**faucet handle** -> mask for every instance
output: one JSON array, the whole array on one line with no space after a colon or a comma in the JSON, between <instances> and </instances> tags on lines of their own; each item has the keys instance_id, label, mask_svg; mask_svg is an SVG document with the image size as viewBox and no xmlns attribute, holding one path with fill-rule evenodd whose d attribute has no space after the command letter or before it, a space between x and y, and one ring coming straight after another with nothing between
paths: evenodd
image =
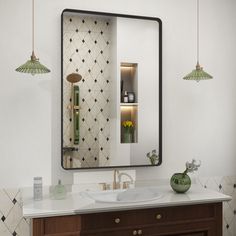
<instances>
[{"instance_id":1,"label":"faucet handle","mask_svg":"<svg viewBox=\"0 0 236 236\"><path fill-rule=\"evenodd\" d=\"M104 182L105 183L99 183L99 184L101 187L103 191L108 190L110 190L110 184L108 184Z\"/></svg>"},{"instance_id":2,"label":"faucet handle","mask_svg":"<svg viewBox=\"0 0 236 236\"><path fill-rule=\"evenodd\" d=\"M111 185L106 183L106 190L110 190L111 189Z\"/></svg>"},{"instance_id":3,"label":"faucet handle","mask_svg":"<svg viewBox=\"0 0 236 236\"><path fill-rule=\"evenodd\" d=\"M99 183L99 184L104 192L104 190L107 190L107 184L105 183Z\"/></svg>"},{"instance_id":4,"label":"faucet handle","mask_svg":"<svg viewBox=\"0 0 236 236\"><path fill-rule=\"evenodd\" d=\"M131 187L130 186L131 182L129 181L124 181L123 184L123 189L127 189Z\"/></svg>"},{"instance_id":5,"label":"faucet handle","mask_svg":"<svg viewBox=\"0 0 236 236\"><path fill-rule=\"evenodd\" d=\"M114 182L113 183L113 189L120 189L120 183Z\"/></svg>"}]
</instances>

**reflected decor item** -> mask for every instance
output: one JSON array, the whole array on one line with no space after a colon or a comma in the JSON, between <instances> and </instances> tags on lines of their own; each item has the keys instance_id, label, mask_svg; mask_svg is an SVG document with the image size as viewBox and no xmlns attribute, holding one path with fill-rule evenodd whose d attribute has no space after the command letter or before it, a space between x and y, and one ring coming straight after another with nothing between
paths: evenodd
<instances>
[{"instance_id":1,"label":"reflected decor item","mask_svg":"<svg viewBox=\"0 0 236 236\"><path fill-rule=\"evenodd\" d=\"M135 93L133 92L128 92L128 102L130 103L134 103L135 101Z\"/></svg>"},{"instance_id":2,"label":"reflected decor item","mask_svg":"<svg viewBox=\"0 0 236 236\"><path fill-rule=\"evenodd\" d=\"M191 186L191 180L187 173L191 173L195 171L197 171L201 164L200 160L197 164L197 162L194 158L190 164L190 162L186 162L186 168L184 172L182 173L176 173L171 177L170 184L173 190L178 193L184 193L188 191Z\"/></svg>"},{"instance_id":3,"label":"reflected decor item","mask_svg":"<svg viewBox=\"0 0 236 236\"><path fill-rule=\"evenodd\" d=\"M127 120L127 121L122 122L122 125L124 129L123 136L123 142L126 143L132 143L133 141L133 135L134 125L132 121Z\"/></svg>"},{"instance_id":4,"label":"reflected decor item","mask_svg":"<svg viewBox=\"0 0 236 236\"><path fill-rule=\"evenodd\" d=\"M129 101L128 92L126 91L124 92L123 101L124 103L128 103Z\"/></svg>"},{"instance_id":5,"label":"reflected decor item","mask_svg":"<svg viewBox=\"0 0 236 236\"><path fill-rule=\"evenodd\" d=\"M70 110L71 127L71 133L73 144L78 145L79 143L79 108L80 110L79 103L79 86L73 84L79 82L82 78L83 77L79 74L75 73L70 73L66 78L66 79L70 84L71 82L71 88L70 105L68 106L69 112Z\"/></svg>"},{"instance_id":6,"label":"reflected decor item","mask_svg":"<svg viewBox=\"0 0 236 236\"><path fill-rule=\"evenodd\" d=\"M32 54L29 60L25 63L16 69L17 72L28 73L29 73L33 75L37 74L48 73L50 72L50 70L39 62L39 59L35 56L34 49L34 0L32 0Z\"/></svg>"},{"instance_id":7,"label":"reflected decor item","mask_svg":"<svg viewBox=\"0 0 236 236\"><path fill-rule=\"evenodd\" d=\"M197 0L197 62L196 69L195 69L190 73L186 75L183 79L188 80L194 80L198 82L201 80L203 80L212 79L213 77L203 70L199 63L199 0Z\"/></svg>"},{"instance_id":8,"label":"reflected decor item","mask_svg":"<svg viewBox=\"0 0 236 236\"><path fill-rule=\"evenodd\" d=\"M128 131L125 130L123 134L123 140L124 138L123 143L132 143L132 133Z\"/></svg>"},{"instance_id":9,"label":"reflected decor item","mask_svg":"<svg viewBox=\"0 0 236 236\"><path fill-rule=\"evenodd\" d=\"M152 150L151 154L150 151L148 154L147 152L147 156L146 154L147 158L149 158L150 161L152 165L154 165L158 164L159 160L159 156L157 154L156 150Z\"/></svg>"}]
</instances>

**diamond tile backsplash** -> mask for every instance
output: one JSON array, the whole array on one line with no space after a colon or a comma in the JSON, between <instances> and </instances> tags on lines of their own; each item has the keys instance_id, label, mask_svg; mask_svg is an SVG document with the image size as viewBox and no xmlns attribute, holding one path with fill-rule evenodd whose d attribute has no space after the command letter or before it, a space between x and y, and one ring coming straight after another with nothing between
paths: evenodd
<instances>
[{"instance_id":1,"label":"diamond tile backsplash","mask_svg":"<svg viewBox=\"0 0 236 236\"><path fill-rule=\"evenodd\" d=\"M232 200L228 202L224 202L223 205L223 236L236 236L236 176L226 176L224 177L215 177L201 178L197 178L197 183L203 186L203 187L215 190L230 196L232 197Z\"/></svg>"},{"instance_id":2,"label":"diamond tile backsplash","mask_svg":"<svg viewBox=\"0 0 236 236\"><path fill-rule=\"evenodd\" d=\"M63 78L63 147L75 147L80 151L64 154L64 167L68 168L72 168L105 166L109 166L110 152L110 88L112 81L110 70L110 49L111 39L110 27L111 21L107 19L96 17L72 15L72 16L65 15L63 19L63 67L64 71ZM79 130L80 136L78 145L74 145L72 135L72 120L68 106L71 100L71 85L66 79L67 75L73 73L78 73L82 76L82 80L74 84L79 86Z\"/></svg>"},{"instance_id":3,"label":"diamond tile backsplash","mask_svg":"<svg viewBox=\"0 0 236 236\"><path fill-rule=\"evenodd\" d=\"M29 236L30 234L30 221L29 219L25 219L22 215L22 206L21 193L19 189L1 189L0 192L0 235L3 236L14 236L18 235L25 236Z\"/></svg>"},{"instance_id":4,"label":"diamond tile backsplash","mask_svg":"<svg viewBox=\"0 0 236 236\"><path fill-rule=\"evenodd\" d=\"M0 192L0 236L30 236L30 219L25 219L22 215L22 206L21 193L19 189L1 189ZM217 177L201 178L197 178L197 183L201 185L206 188L212 189L226 194L231 196L232 200L228 202L223 202L223 236L236 236L236 176L227 176L223 177Z\"/></svg>"}]
</instances>

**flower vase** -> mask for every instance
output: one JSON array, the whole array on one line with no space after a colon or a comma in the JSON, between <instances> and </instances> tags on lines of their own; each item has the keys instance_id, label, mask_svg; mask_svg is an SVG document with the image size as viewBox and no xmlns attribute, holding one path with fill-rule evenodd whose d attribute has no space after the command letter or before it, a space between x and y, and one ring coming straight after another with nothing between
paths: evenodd
<instances>
[{"instance_id":1,"label":"flower vase","mask_svg":"<svg viewBox=\"0 0 236 236\"><path fill-rule=\"evenodd\" d=\"M124 143L132 143L132 134L130 130L126 130L125 128L123 135L123 139Z\"/></svg>"},{"instance_id":2,"label":"flower vase","mask_svg":"<svg viewBox=\"0 0 236 236\"><path fill-rule=\"evenodd\" d=\"M171 186L174 191L178 193L184 193L188 191L191 186L191 180L189 176L187 174L183 173L176 173L171 177L170 184Z\"/></svg>"}]
</instances>

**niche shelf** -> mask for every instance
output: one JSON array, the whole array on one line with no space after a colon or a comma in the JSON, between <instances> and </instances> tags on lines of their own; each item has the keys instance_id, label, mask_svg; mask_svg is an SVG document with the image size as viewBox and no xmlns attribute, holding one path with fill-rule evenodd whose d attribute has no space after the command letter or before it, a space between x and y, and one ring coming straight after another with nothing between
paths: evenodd
<instances>
[{"instance_id":1,"label":"niche shelf","mask_svg":"<svg viewBox=\"0 0 236 236\"><path fill-rule=\"evenodd\" d=\"M120 103L120 106L138 106L138 103Z\"/></svg>"},{"instance_id":2,"label":"niche shelf","mask_svg":"<svg viewBox=\"0 0 236 236\"><path fill-rule=\"evenodd\" d=\"M121 120L120 127L120 139L121 143L129 143L127 144L133 143L137 143L138 141L138 63L122 62L120 65L120 85L121 83L120 92L120 122ZM133 126L130 130L130 135L127 135L127 129L123 127L123 122L125 122L126 121L132 121L133 125Z\"/></svg>"}]
</instances>

